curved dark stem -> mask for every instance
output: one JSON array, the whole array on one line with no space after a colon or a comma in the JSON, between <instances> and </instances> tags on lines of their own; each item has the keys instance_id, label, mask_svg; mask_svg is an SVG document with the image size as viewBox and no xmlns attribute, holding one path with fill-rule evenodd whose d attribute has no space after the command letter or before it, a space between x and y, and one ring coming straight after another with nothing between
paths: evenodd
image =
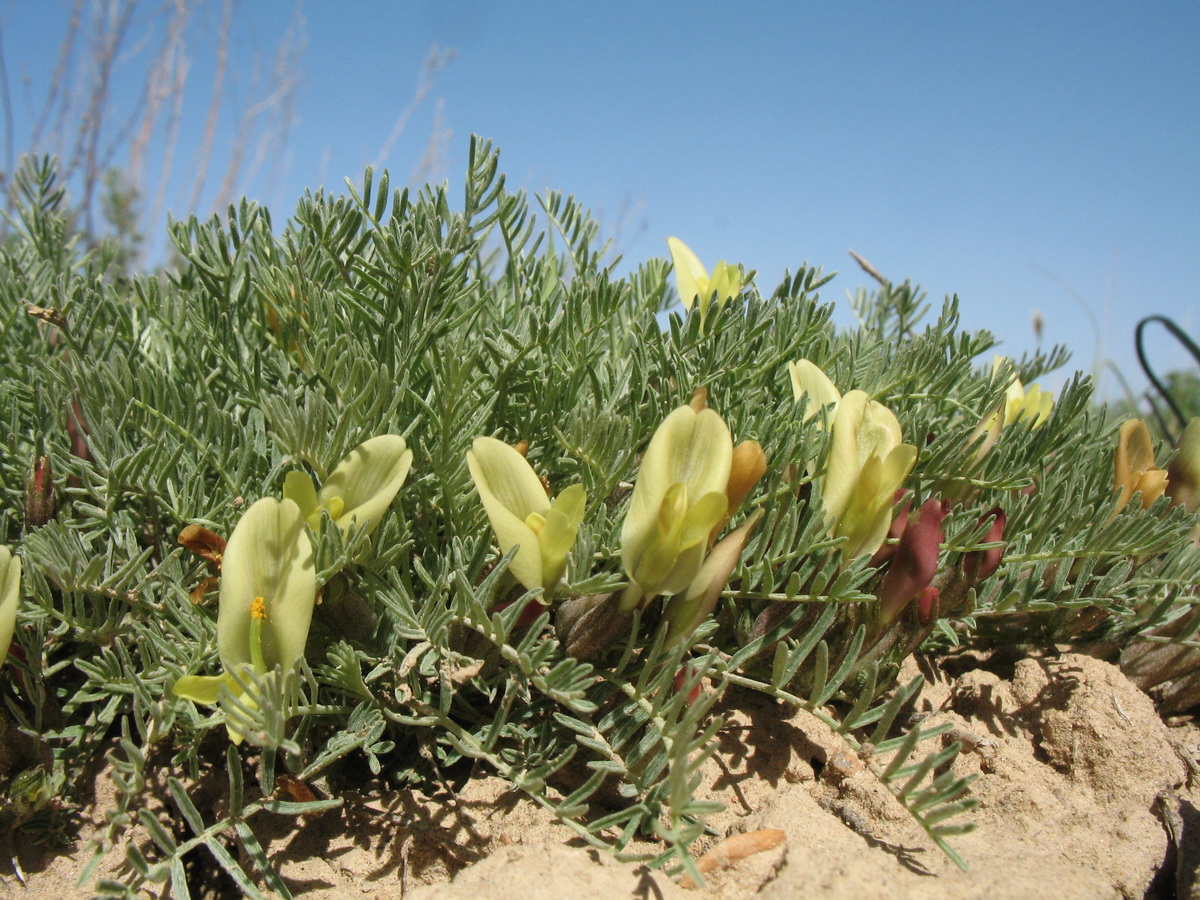
<instances>
[{"instance_id":1,"label":"curved dark stem","mask_svg":"<svg viewBox=\"0 0 1200 900\"><path fill-rule=\"evenodd\" d=\"M1152 322L1158 322L1189 351L1200 366L1200 347L1170 318L1160 315L1152 315L1139 320L1135 330L1135 347L1140 364L1145 374L1168 405L1178 421L1181 429L1187 426L1187 420L1171 392L1158 378L1151 367L1145 353L1143 332L1146 325ZM1163 428L1169 435L1169 429Z\"/></svg>"}]
</instances>

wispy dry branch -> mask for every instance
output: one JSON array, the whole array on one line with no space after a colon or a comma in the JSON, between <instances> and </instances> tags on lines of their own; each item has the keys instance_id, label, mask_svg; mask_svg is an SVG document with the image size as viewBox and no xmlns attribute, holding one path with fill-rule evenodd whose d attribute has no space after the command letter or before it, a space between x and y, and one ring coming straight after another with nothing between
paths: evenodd
<instances>
[{"instance_id":1,"label":"wispy dry branch","mask_svg":"<svg viewBox=\"0 0 1200 900\"><path fill-rule=\"evenodd\" d=\"M83 185L81 204L87 232L94 233L93 211L96 185L100 182L103 162L101 144L106 120L110 114L109 103L112 76L119 50L131 21L136 4L133 0L123 3L107 4L96 10L93 19L97 38L91 54L91 87L78 124L75 143L65 171L67 178L79 171Z\"/></svg>"},{"instance_id":2,"label":"wispy dry branch","mask_svg":"<svg viewBox=\"0 0 1200 900\"><path fill-rule=\"evenodd\" d=\"M11 103L11 96L7 76L7 67L3 50L3 30L2 23L0 23L0 101L3 105L3 112L5 128L5 173L11 172L15 161L15 156L13 130L13 119Z\"/></svg>"},{"instance_id":3,"label":"wispy dry branch","mask_svg":"<svg viewBox=\"0 0 1200 900\"><path fill-rule=\"evenodd\" d=\"M196 175L188 205L188 209L196 209L206 180L217 128L219 111L225 98L224 91L225 75L228 62L229 39L232 28L233 0L223 0L221 18L218 30L218 42L216 52L214 77L196 169Z\"/></svg>"},{"instance_id":4,"label":"wispy dry branch","mask_svg":"<svg viewBox=\"0 0 1200 900\"><path fill-rule=\"evenodd\" d=\"M98 224L97 203L101 203L106 221L117 206L130 211L131 201L148 196L135 219L127 215L115 227L148 233L162 217L172 189L184 195L180 206L199 213L224 121L230 124L235 136L230 149L221 153L227 162L216 204L221 204L261 174L274 179L290 134L305 42L303 21L297 13L282 39L266 78L252 72L240 82L248 88L238 95L239 74L232 63L231 45L237 22L233 0L72 0L52 73L39 97L37 85L27 81L23 95L32 125L27 135L13 135L10 92L5 81L4 59L0 55L0 112L6 114L8 140L31 152L58 155L60 176L71 185L84 231L95 236ZM183 133L196 91L188 86L195 54L210 53L214 72L197 149L185 155L196 176L177 186ZM216 27L206 36L205 7L219 8ZM11 148L5 161L7 175L17 163ZM111 191L128 194L113 207ZM251 164L247 166L248 147L254 149Z\"/></svg>"},{"instance_id":5,"label":"wispy dry branch","mask_svg":"<svg viewBox=\"0 0 1200 900\"><path fill-rule=\"evenodd\" d=\"M31 147L36 148L41 147L43 134L50 116L57 110L57 117L55 123L51 128L51 134L58 136L59 144L56 150L61 156L61 140L66 131L65 126L67 111L70 101L70 93L62 87L67 80L74 55L75 45L86 0L75 0L72 6L66 32L59 48L59 55L50 81L46 98L35 121L31 135Z\"/></svg>"},{"instance_id":6,"label":"wispy dry branch","mask_svg":"<svg viewBox=\"0 0 1200 900\"><path fill-rule=\"evenodd\" d=\"M130 149L130 182L140 196L145 190L144 183L152 167L145 163L145 154L156 131L160 115L166 116L162 127L164 147L152 209L151 218L156 221L161 216L170 177L173 167L183 112L184 92L189 65L185 39L190 10L185 0L172 0L172 11L159 55L151 69L151 78L154 83L148 85L153 102L148 102L139 132Z\"/></svg>"},{"instance_id":7,"label":"wispy dry branch","mask_svg":"<svg viewBox=\"0 0 1200 900\"><path fill-rule=\"evenodd\" d=\"M449 64L457 56L457 51L451 48L443 50L435 44L430 49L421 66L415 91L407 104L398 116L389 135L372 164L376 168L382 168L395 145L406 129L411 117L427 98L435 83L437 74Z\"/></svg>"},{"instance_id":8,"label":"wispy dry branch","mask_svg":"<svg viewBox=\"0 0 1200 900\"><path fill-rule=\"evenodd\" d=\"M437 180L443 174L448 154L448 147L454 133L445 123L444 111L445 105L444 99L439 98L435 105L433 122L422 158L408 180L410 184L420 184Z\"/></svg>"}]
</instances>

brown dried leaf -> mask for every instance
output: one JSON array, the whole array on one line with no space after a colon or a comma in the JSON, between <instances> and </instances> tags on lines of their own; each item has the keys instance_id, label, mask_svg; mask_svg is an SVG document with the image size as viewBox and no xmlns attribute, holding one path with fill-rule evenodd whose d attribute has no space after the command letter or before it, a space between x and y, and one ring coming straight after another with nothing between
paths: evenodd
<instances>
[{"instance_id":1,"label":"brown dried leaf","mask_svg":"<svg viewBox=\"0 0 1200 900\"><path fill-rule=\"evenodd\" d=\"M292 802L311 802L317 799L314 793L304 782L292 775L284 774L276 777L275 782L276 790L286 793Z\"/></svg>"},{"instance_id":2,"label":"brown dried leaf","mask_svg":"<svg viewBox=\"0 0 1200 900\"><path fill-rule=\"evenodd\" d=\"M204 527L196 524L188 524L179 534L178 541L181 545L202 557L216 564L218 572L222 557L226 547L225 539Z\"/></svg>"},{"instance_id":3,"label":"brown dried leaf","mask_svg":"<svg viewBox=\"0 0 1200 900\"><path fill-rule=\"evenodd\" d=\"M189 592L189 596L192 602L196 604L202 603L206 594L210 591L215 589L219 584L219 578L215 576L211 576L205 578L200 582Z\"/></svg>"}]
</instances>

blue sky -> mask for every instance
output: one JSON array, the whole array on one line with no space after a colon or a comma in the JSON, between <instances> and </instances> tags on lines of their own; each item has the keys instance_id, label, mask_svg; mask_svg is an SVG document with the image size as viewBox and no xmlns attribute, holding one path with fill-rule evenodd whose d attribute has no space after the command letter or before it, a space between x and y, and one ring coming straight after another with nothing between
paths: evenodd
<instances>
[{"instance_id":1,"label":"blue sky","mask_svg":"<svg viewBox=\"0 0 1200 900\"><path fill-rule=\"evenodd\" d=\"M437 174L459 189L471 132L494 139L511 184L534 191L553 188L577 195L611 230L621 220L620 247L631 262L666 253L665 236L678 235L709 265L721 257L756 269L764 293L804 261L842 273L824 292L851 322L844 292L870 283L845 252L853 247L891 278L916 280L936 299L958 293L965 327L992 329L1012 356L1034 349L1033 309L1045 316L1044 346L1065 341L1075 351L1072 366L1091 371L1099 353L1141 385L1132 348L1134 323L1151 312L1171 315L1193 335L1200 334L1200 49L1200 4L1193 2L881 2L603 3L541 2L289 2L243 2L234 7L232 95L249 104L253 60L267 60L298 11L307 38L289 141L253 181L240 186L284 217L304 187L340 188L377 157L415 85L421 62L433 44L457 51L384 163L403 181L418 167L440 102L441 123L454 132ZM18 151L28 139L29 97L48 82L69 4L11 1L0 8ZM192 25L182 147L196 147L211 83L217 3L199 9ZM133 102L147 63L132 44L119 69L113 105ZM186 214L188 158L181 152L167 200L173 214ZM1161 337L1150 348L1161 368L1181 367L1191 360Z\"/></svg>"}]
</instances>

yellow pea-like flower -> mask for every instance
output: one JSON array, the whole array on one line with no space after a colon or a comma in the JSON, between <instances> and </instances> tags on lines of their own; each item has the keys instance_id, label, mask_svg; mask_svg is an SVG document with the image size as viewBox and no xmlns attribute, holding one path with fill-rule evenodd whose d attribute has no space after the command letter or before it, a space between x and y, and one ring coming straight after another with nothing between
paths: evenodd
<instances>
[{"instance_id":1,"label":"yellow pea-like flower","mask_svg":"<svg viewBox=\"0 0 1200 900\"><path fill-rule=\"evenodd\" d=\"M586 507L586 494L580 484L567 487L552 503L545 487L524 456L513 447L495 438L476 438L467 456L469 470L502 552L506 554L516 546L517 550L508 570L526 589L542 588L549 595L560 581Z\"/></svg>"},{"instance_id":2,"label":"yellow pea-like flower","mask_svg":"<svg viewBox=\"0 0 1200 900\"><path fill-rule=\"evenodd\" d=\"M413 457L404 438L397 435L382 435L367 440L352 450L339 464L318 491L308 473L298 470L288 473L284 481L283 496L297 503L306 522L315 531L319 531L322 511L326 510L340 529L345 530L353 523L365 524L369 533L376 528L409 474Z\"/></svg>"},{"instance_id":3,"label":"yellow pea-like flower","mask_svg":"<svg viewBox=\"0 0 1200 900\"><path fill-rule=\"evenodd\" d=\"M622 559L630 584L622 601L622 609L631 610L646 597L677 594L692 583L704 559L711 533L724 520L730 504L727 494L734 457L732 440L728 426L715 410L690 406L677 407L659 426L646 450L622 531Z\"/></svg>"},{"instance_id":4,"label":"yellow pea-like flower","mask_svg":"<svg viewBox=\"0 0 1200 900\"><path fill-rule=\"evenodd\" d=\"M1153 444L1145 421L1139 418L1132 418L1121 424L1118 434L1118 444L1114 461L1114 489L1119 493L1115 513L1123 509L1135 493L1140 492L1142 508L1148 508L1166 491L1168 484L1168 472L1155 465Z\"/></svg>"},{"instance_id":5,"label":"yellow pea-like flower","mask_svg":"<svg viewBox=\"0 0 1200 900\"><path fill-rule=\"evenodd\" d=\"M673 262L680 299L685 308L690 311L693 305L698 303L702 322L706 319L709 307L714 300L720 305L736 297L743 285L743 274L740 267L721 260L715 266L711 276L690 248L676 237L669 237L667 241Z\"/></svg>"},{"instance_id":6,"label":"yellow pea-like flower","mask_svg":"<svg viewBox=\"0 0 1200 900\"><path fill-rule=\"evenodd\" d=\"M798 404L804 397L808 398L804 416L805 422L827 407L832 407L830 414L835 414L837 406L841 399L841 393L824 371L807 359L803 359L789 363L789 373L795 399Z\"/></svg>"},{"instance_id":7,"label":"yellow pea-like flower","mask_svg":"<svg viewBox=\"0 0 1200 900\"><path fill-rule=\"evenodd\" d=\"M1053 406L1053 395L1033 383L1026 388L1015 374L1006 387L1004 399L996 411L984 417L976 428L972 437L973 441L983 438L975 452L976 461L983 459L995 444L1002 430L1020 421L1026 422L1030 428L1038 428L1048 419ZM1004 361L1003 357L995 355L993 362L992 376L995 380Z\"/></svg>"},{"instance_id":8,"label":"yellow pea-like flower","mask_svg":"<svg viewBox=\"0 0 1200 900\"><path fill-rule=\"evenodd\" d=\"M295 666L304 654L317 592L317 583L311 543L304 528L305 521L296 502L265 497L251 506L238 522L223 553L217 625L218 651L224 673L216 676L190 675L179 678L172 687L175 695L206 705L216 705L223 690L249 707L255 705L231 673L250 670L261 676L278 666L285 672ZM239 744L244 736L229 727L230 739Z\"/></svg>"},{"instance_id":9,"label":"yellow pea-like flower","mask_svg":"<svg viewBox=\"0 0 1200 900\"><path fill-rule=\"evenodd\" d=\"M7 546L0 545L0 666L5 661L14 633L20 592L21 570L21 559L13 554Z\"/></svg>"},{"instance_id":10,"label":"yellow pea-like flower","mask_svg":"<svg viewBox=\"0 0 1200 900\"><path fill-rule=\"evenodd\" d=\"M900 425L892 412L859 390L852 390L841 398L831 428L831 444L821 485L821 494L830 536L845 539L841 547L843 565L860 556L873 554L883 544L891 523L894 495L915 464L917 447L903 443Z\"/></svg>"}]
</instances>

